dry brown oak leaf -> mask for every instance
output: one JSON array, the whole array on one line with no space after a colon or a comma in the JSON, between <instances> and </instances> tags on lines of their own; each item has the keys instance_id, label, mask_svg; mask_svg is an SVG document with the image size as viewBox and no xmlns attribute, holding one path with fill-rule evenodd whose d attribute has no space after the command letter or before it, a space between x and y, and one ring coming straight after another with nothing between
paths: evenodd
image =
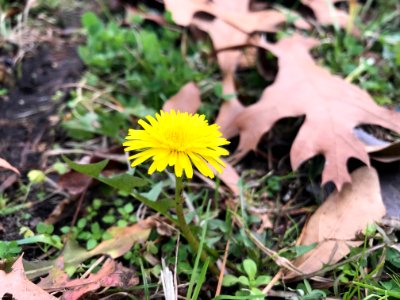
<instances>
[{"instance_id":1,"label":"dry brown oak leaf","mask_svg":"<svg viewBox=\"0 0 400 300\"><path fill-rule=\"evenodd\" d=\"M67 300L78 300L83 295L89 292L95 291L102 287L112 287L127 288L139 284L139 279L132 271L113 260L108 258L99 270L95 274L91 274L86 278L69 279L68 275L65 272L62 260L58 260L55 267L50 271L49 275L41 280L38 284L41 288L51 291L62 291L63 293L62 299Z\"/></svg>"},{"instance_id":2,"label":"dry brown oak leaf","mask_svg":"<svg viewBox=\"0 0 400 300\"><path fill-rule=\"evenodd\" d=\"M267 49L277 56L279 69L276 80L272 85L266 88L258 102L245 108L235 121L240 131L240 140L236 157L240 158L250 151L256 149L262 135L271 129L275 122L282 118L305 116L305 120L292 146L290 153L292 168L296 169L306 160L320 154L326 158L322 178L322 183L333 181L340 191L345 182L352 182L347 167L348 159L353 157L369 165L369 158L364 145L354 134L353 129L362 124L370 124L379 125L400 133L400 113L394 112L377 105L367 93L355 85L349 83L316 64L309 52L312 47L318 45L318 41L297 34L280 40L276 45L258 41L258 45Z\"/></svg>"},{"instance_id":3,"label":"dry brown oak leaf","mask_svg":"<svg viewBox=\"0 0 400 300\"><path fill-rule=\"evenodd\" d=\"M172 109L182 111L180 112L196 113L199 108L200 108L201 104L200 90L195 83L191 81L184 85L177 93L164 103L163 108L164 111L169 111Z\"/></svg>"},{"instance_id":4,"label":"dry brown oak leaf","mask_svg":"<svg viewBox=\"0 0 400 300\"><path fill-rule=\"evenodd\" d=\"M217 58L223 77L223 93L226 95L236 95L236 90L234 82L234 74L244 52L238 49L234 50L219 51L217 50L246 44L249 39L249 35L224 21L218 18L211 20L205 20L195 16L192 21L195 26L208 33L212 41L214 49L218 51L217 53ZM221 107L216 121L221 127L221 131L225 137L230 134L237 135L239 130L235 127L231 125L236 116L245 108L235 96L228 101L224 101ZM249 11L249 0L239 0L235 1L223 0L213 1L216 7L224 8L229 11L235 11L244 14ZM272 24L270 30L275 30L276 24ZM282 20L278 20L280 23Z\"/></svg>"},{"instance_id":5,"label":"dry brown oak leaf","mask_svg":"<svg viewBox=\"0 0 400 300\"><path fill-rule=\"evenodd\" d=\"M182 26L189 26L193 21L195 14L200 12L207 13L227 23L245 33L250 34L256 31L276 31L278 25L283 23L286 21L286 17L283 13L273 10L249 11L249 0L242 0L228 1L224 0L211 2L206 0L164 0L165 7L172 13L172 17L175 23ZM309 29L309 24L300 19L295 21L296 26L305 29ZM244 6L248 8L247 11L243 11ZM235 2L234 6L228 2ZM224 39L230 40L229 36Z\"/></svg>"},{"instance_id":6,"label":"dry brown oak leaf","mask_svg":"<svg viewBox=\"0 0 400 300\"><path fill-rule=\"evenodd\" d=\"M10 170L14 172L19 175L20 175L20 174L19 170L10 164L9 162L2 158L0 158L0 169L2 169L2 168Z\"/></svg>"},{"instance_id":7,"label":"dry brown oak leaf","mask_svg":"<svg viewBox=\"0 0 400 300\"><path fill-rule=\"evenodd\" d=\"M385 214L386 210L382 198L378 175L374 168L362 167L352 173L353 185L348 185L340 192L336 191L330 195L311 217L304 228L300 238L300 245L311 245L314 243L318 243L316 247L299 257L293 262L296 267L304 273L309 274L320 270L327 264L331 265L336 263L350 252L350 247L356 247L362 244L362 240L356 240L357 233L361 232L365 229L367 225L380 221ZM297 277L298 273L290 272L285 275L286 279Z\"/></svg>"},{"instance_id":8,"label":"dry brown oak leaf","mask_svg":"<svg viewBox=\"0 0 400 300\"><path fill-rule=\"evenodd\" d=\"M194 25L209 35L212 41L214 49L217 50L217 57L220 68L223 75L223 93L226 95L233 95L233 98L223 103L215 122L221 126L221 130L224 136L237 135L239 130L232 122L236 117L244 108L240 101L235 97L236 91L234 83L234 75L236 68L243 56L243 52L237 49L220 51L218 50L245 45L249 40L250 34L256 31L276 32L280 24L285 23L287 17L282 13L275 10L270 10L250 11L250 4L251 0L216 0L212 1L204 0L164 0L165 5L167 10L171 11L173 19L178 25L185 26ZM296 26L303 29L310 29L310 25L300 18L295 21ZM195 15L200 12L205 12L214 16L214 19L204 19L197 15Z\"/></svg>"},{"instance_id":9,"label":"dry brown oak leaf","mask_svg":"<svg viewBox=\"0 0 400 300\"><path fill-rule=\"evenodd\" d=\"M11 273L6 273L0 269L0 296L3 300L4 295L8 294L12 295L13 299L21 300L26 299L56 300L57 299L48 293L38 286L33 283L26 277L22 262L22 256L17 259L17 261L13 264Z\"/></svg>"}]
</instances>

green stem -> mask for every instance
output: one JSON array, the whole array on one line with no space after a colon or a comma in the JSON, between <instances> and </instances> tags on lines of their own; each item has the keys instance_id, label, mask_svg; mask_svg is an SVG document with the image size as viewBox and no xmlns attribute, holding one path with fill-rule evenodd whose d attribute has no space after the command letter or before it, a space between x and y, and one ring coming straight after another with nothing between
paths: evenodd
<instances>
[{"instance_id":1,"label":"green stem","mask_svg":"<svg viewBox=\"0 0 400 300\"><path fill-rule=\"evenodd\" d=\"M183 181L182 177L175 176L176 180L175 201L176 209L176 213L178 218L178 222L179 228L182 234L188 242L194 253L197 253L199 250L199 243L193 234L185 219L184 213L183 209L184 199L182 195L183 189ZM220 272L214 263L210 263L209 267L210 271L216 275L219 275ZM201 253L201 258L204 263L208 259L208 255L203 249Z\"/></svg>"}]
</instances>

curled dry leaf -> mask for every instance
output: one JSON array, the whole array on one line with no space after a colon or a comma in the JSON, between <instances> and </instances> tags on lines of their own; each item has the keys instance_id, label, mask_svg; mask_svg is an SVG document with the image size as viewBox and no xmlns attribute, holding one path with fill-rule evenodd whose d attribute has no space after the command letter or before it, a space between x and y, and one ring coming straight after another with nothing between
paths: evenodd
<instances>
[{"instance_id":1,"label":"curled dry leaf","mask_svg":"<svg viewBox=\"0 0 400 300\"><path fill-rule=\"evenodd\" d=\"M367 151L368 151L372 159L382 162L387 163L395 162L400 160L400 141L398 140L383 146L375 146L367 147Z\"/></svg>"},{"instance_id":2,"label":"curled dry leaf","mask_svg":"<svg viewBox=\"0 0 400 300\"><path fill-rule=\"evenodd\" d=\"M378 161L385 163L391 163L400 160L400 140L396 140L392 142L385 141L377 138L373 135L357 127L354 131L356 135L365 145L366 150L369 154L372 159Z\"/></svg>"},{"instance_id":3,"label":"curled dry leaf","mask_svg":"<svg viewBox=\"0 0 400 300\"><path fill-rule=\"evenodd\" d=\"M309 52L311 48L318 44L316 40L296 34L290 37L285 38L274 44L263 42L258 42L259 46L269 50L278 57L279 70L275 82L264 90L260 100L256 103L245 108L234 121L236 126L240 129L240 142L238 148L237 158L242 157L251 150L256 150L257 145L264 133L270 130L274 123L280 119L287 117L299 117L305 115L305 120L292 146L290 156L293 169L297 169L304 161L320 154L326 158L322 178L322 183L333 181L338 189L351 180L347 167L348 160L353 157L369 165L369 158L364 145L354 134L354 128L363 124L370 124L377 125L400 132L400 113L378 106L367 93L355 85L349 83L316 64Z\"/></svg>"},{"instance_id":4,"label":"curled dry leaf","mask_svg":"<svg viewBox=\"0 0 400 300\"><path fill-rule=\"evenodd\" d=\"M93 179L88 176L78 172L72 170L60 176L60 178L58 184L72 196L76 196L82 194L89 187L93 180Z\"/></svg>"},{"instance_id":5,"label":"curled dry leaf","mask_svg":"<svg viewBox=\"0 0 400 300\"><path fill-rule=\"evenodd\" d=\"M93 256L101 254L107 254L114 259L123 255L131 249L134 243L141 243L147 240L149 235L151 231L157 224L155 218L149 217L148 219L142 220L135 224L130 226L124 227L112 227L109 229L107 231L112 238L105 240L89 252L90 256Z\"/></svg>"},{"instance_id":6,"label":"curled dry leaf","mask_svg":"<svg viewBox=\"0 0 400 300\"><path fill-rule=\"evenodd\" d=\"M235 122L238 115L243 111L244 107L235 95L234 98L224 102L221 106L218 115L216 119L216 123L220 126L220 129L224 137L230 138L239 134L239 130L238 126ZM233 72L226 75L223 81L222 85L224 94L235 94L236 92L234 84L234 78Z\"/></svg>"},{"instance_id":7,"label":"curled dry leaf","mask_svg":"<svg viewBox=\"0 0 400 300\"><path fill-rule=\"evenodd\" d=\"M381 189L381 193L386 209L386 215L385 217L386 221L390 220L398 224L400 220L400 164L396 163L389 166L386 166L380 170L378 169L379 173L379 177ZM400 230L400 227L397 229Z\"/></svg>"},{"instance_id":8,"label":"curled dry leaf","mask_svg":"<svg viewBox=\"0 0 400 300\"><path fill-rule=\"evenodd\" d=\"M224 160L224 162L226 165L222 173L217 173L216 175L230 190L234 196L239 196L239 181L240 177L236 171L231 164ZM196 172L196 175L207 184L212 188L215 189L217 188L215 181L208 178L204 176L199 172ZM219 188L219 192L223 192L223 190Z\"/></svg>"},{"instance_id":9,"label":"curled dry leaf","mask_svg":"<svg viewBox=\"0 0 400 300\"><path fill-rule=\"evenodd\" d=\"M113 258L117 258L123 255L130 250L135 243L141 243L147 240L152 229L158 224L155 218L150 217L148 219L142 220L135 224L127 227L112 227L107 230L110 235L110 239L105 240L89 251L79 246L74 240L70 240L66 245L62 254L64 266L76 266L88 259L98 255L107 255ZM40 261L24 262L29 278L35 278L46 274L54 267L58 260L52 260L50 261Z\"/></svg>"},{"instance_id":10,"label":"curled dry leaf","mask_svg":"<svg viewBox=\"0 0 400 300\"><path fill-rule=\"evenodd\" d=\"M22 256L17 259L17 261L13 264L11 273L6 273L0 269L0 297L2 297L6 294L11 294L13 299L31 299L52 300L57 299L49 294L40 287L31 282L26 276L22 262Z\"/></svg>"},{"instance_id":11,"label":"curled dry leaf","mask_svg":"<svg viewBox=\"0 0 400 300\"><path fill-rule=\"evenodd\" d=\"M45 290L58 291L63 291L63 299L68 300L76 300L88 292L94 291L102 287L113 287L126 288L139 284L139 279L132 271L122 266L122 265L111 259L107 259L98 272L94 274L90 274L88 278L79 278L71 280L64 271L62 261L59 261L46 278L42 278L38 285Z\"/></svg>"},{"instance_id":12,"label":"curled dry leaf","mask_svg":"<svg viewBox=\"0 0 400 300\"><path fill-rule=\"evenodd\" d=\"M363 167L352 173L352 185L347 184L340 193L336 191L331 195L325 201L312 216L304 228L301 236L300 245L310 245L318 242L317 246L305 254L296 259L293 263L304 273L309 274L319 270L326 264L334 264L350 252L350 247L355 247L363 243L360 241L355 241L356 235L365 229L367 225L379 221L384 216L386 211L382 200L378 175L374 168ZM293 271L285 275L286 280L298 276Z\"/></svg>"},{"instance_id":13,"label":"curled dry leaf","mask_svg":"<svg viewBox=\"0 0 400 300\"><path fill-rule=\"evenodd\" d=\"M20 175L20 173L18 169L13 166L8 162L5 160L1 158L0 159L0 168L2 168L10 170L16 173L16 174Z\"/></svg>"},{"instance_id":14,"label":"curled dry leaf","mask_svg":"<svg viewBox=\"0 0 400 300\"><path fill-rule=\"evenodd\" d=\"M207 7L208 0L187 0L189 1L183 0L164 0L165 8L172 13L172 17L175 23L182 26L188 26L191 24L194 14L198 11L202 11L202 7Z\"/></svg>"},{"instance_id":15,"label":"curled dry leaf","mask_svg":"<svg viewBox=\"0 0 400 300\"><path fill-rule=\"evenodd\" d=\"M189 82L180 89L179 92L172 97L167 101L165 103L162 110L167 111L173 109L177 111L192 113L196 113L198 109L199 109L201 105L200 90L194 82Z\"/></svg>"},{"instance_id":16,"label":"curled dry leaf","mask_svg":"<svg viewBox=\"0 0 400 300\"><path fill-rule=\"evenodd\" d=\"M281 12L274 10L270 10L250 11L250 0L238 0L234 1L226 0L219 0L211 2L204 0L165 0L164 2L167 10L171 11L174 20L177 24L188 27L191 23L209 34L215 50L217 50L217 57L220 68L223 74L223 93L226 95L232 95L232 99L223 103L216 121L221 126L221 130L225 137L231 137L238 134L238 129L234 122L232 122L244 107L236 97L236 91L234 83L234 75L237 66L242 59L243 55L242 50L225 50L228 48L245 45L249 40L250 34L256 31L262 31L273 32L277 31L279 25L286 21L286 16ZM309 24L299 17L294 24L303 29L309 29ZM206 12L215 17L211 20L206 20L195 14L199 12Z\"/></svg>"},{"instance_id":17,"label":"curled dry leaf","mask_svg":"<svg viewBox=\"0 0 400 300\"><path fill-rule=\"evenodd\" d=\"M256 31L276 31L278 26L286 21L286 16L281 12L273 10L249 11L249 0L226 1L226 0L211 2L204 0L164 0L165 5L167 10L171 11L174 22L182 26L189 26L193 21L195 14L199 12L207 13L229 24L244 33L250 34ZM300 18L295 23L297 26L303 29L309 29L310 25Z\"/></svg>"}]
</instances>

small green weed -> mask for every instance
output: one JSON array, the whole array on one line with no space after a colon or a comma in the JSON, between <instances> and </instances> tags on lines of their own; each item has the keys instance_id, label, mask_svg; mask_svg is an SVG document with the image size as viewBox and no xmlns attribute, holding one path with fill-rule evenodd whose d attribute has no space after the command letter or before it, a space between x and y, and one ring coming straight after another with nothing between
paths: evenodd
<instances>
[{"instance_id":1,"label":"small green weed","mask_svg":"<svg viewBox=\"0 0 400 300\"><path fill-rule=\"evenodd\" d=\"M113 137L118 137L120 128L126 128L130 115L141 117L151 114L160 109L166 100L179 91L182 86L190 81L198 82L206 94L218 98L213 88L215 84L209 78L215 68L206 63L199 54L206 45L189 42L185 39L181 40L185 33L181 30L172 26L155 28L141 22L137 23L133 28L122 27L114 20L104 22L92 12L83 15L82 22L87 38L86 44L79 47L79 55L88 67L88 71L82 80L84 88L73 94L67 106L71 111L71 116L64 119L63 125L71 136L78 139L85 139L97 134ZM175 46L180 43L185 55Z\"/></svg>"},{"instance_id":2,"label":"small green weed","mask_svg":"<svg viewBox=\"0 0 400 300\"><path fill-rule=\"evenodd\" d=\"M241 290L238 291L234 294L237 296L246 296L253 295L251 296L257 295L261 296L260 299L264 299L264 295L259 288L261 286L265 286L271 281L272 277L268 275L257 275L257 266L255 262L251 259L245 259L242 264L241 269L243 269L246 276L240 275L242 276L237 277L233 275L225 275L223 281L223 286L228 287L233 286L238 284L242 286Z\"/></svg>"},{"instance_id":3,"label":"small green weed","mask_svg":"<svg viewBox=\"0 0 400 300\"><path fill-rule=\"evenodd\" d=\"M22 249L18 244L16 241L9 241L11 242L4 241L0 241L0 260L10 260L17 256L21 253Z\"/></svg>"},{"instance_id":4,"label":"small green weed","mask_svg":"<svg viewBox=\"0 0 400 300\"><path fill-rule=\"evenodd\" d=\"M296 291L299 295L299 297L293 297L292 300L320 300L325 299L327 295L324 291L316 289L313 289L310 284L307 280L305 280L296 287Z\"/></svg>"}]
</instances>

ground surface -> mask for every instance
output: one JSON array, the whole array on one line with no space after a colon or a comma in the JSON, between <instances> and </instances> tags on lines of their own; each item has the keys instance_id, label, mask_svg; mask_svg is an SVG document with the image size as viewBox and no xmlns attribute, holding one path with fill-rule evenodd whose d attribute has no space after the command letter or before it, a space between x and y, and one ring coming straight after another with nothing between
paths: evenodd
<instances>
[{"instance_id":1,"label":"ground surface","mask_svg":"<svg viewBox=\"0 0 400 300\"><path fill-rule=\"evenodd\" d=\"M77 173L63 177L49 171L49 179L54 181L55 185L34 186L30 192L26 192L28 184L27 173L31 170L47 170L57 158L45 156L46 152L59 146L74 150L84 150L88 152L85 162L97 162L105 157L114 160L109 166L109 176L126 170L126 161L116 137L110 144L110 133L97 132L87 145L84 140L76 141L60 126L64 118L70 118L72 109L68 106L77 83L90 67L83 64L77 52L77 46L84 43L83 35L79 34L80 16L85 9L80 6L78 13L65 10L59 10L51 29L54 36L36 42L34 47L23 53L19 63L11 65L18 52L10 50L1 54L0 66L4 69L1 86L7 87L8 93L0 98L0 155L21 171L21 178L8 171L0 171L0 194L4 192L8 200L27 205L20 209L0 217L0 242L23 239L22 227L34 230L41 221L56 222L56 234L65 237L61 232L61 227L73 224L81 218L86 223L79 229L81 233L95 235L91 224L100 224L102 231L120 221L126 222L119 227L124 228L142 218L154 215L154 211L127 197L125 192L111 192L100 185L93 185L88 190ZM187 193L197 207L189 211L188 217L196 216L204 219L207 198L216 198L212 205L213 219L210 223L209 240L217 246L222 258L226 236L233 242L227 268L234 275L245 274L241 263L246 257L258 261L259 272L272 277L279 271L278 265L250 242L245 232L245 227L258 234L264 244L284 257L294 255L301 229L331 189L319 188L321 160L316 159L303 165L297 174L291 173L289 151L302 120L284 119L264 138L258 155L250 154L236 167L245 179L244 193L235 198L224 190L221 194L198 178L190 184ZM169 257L169 266L175 265L175 250L176 244L181 251L183 270L179 275L182 283L188 282L195 255L189 252L187 243L176 241L176 236L171 233L157 236L155 232L142 248L134 248L118 260L139 274L144 263L152 291L157 287L160 268L160 256ZM387 209L387 216L398 221L400 214L400 165L396 163L389 165L374 163L379 172L383 199ZM124 78L118 81L118 76L125 72L116 72L115 81L112 76L100 84L108 98L95 108L100 121L115 120L111 117L102 119L120 109L123 103L125 109L134 111L129 102L114 98L116 92L134 97L123 89L127 86ZM260 75L253 77L251 71L243 70L237 74L238 91L244 105L257 100L264 87L260 85L253 89L249 82L263 81ZM167 176L157 174L149 180L151 191L141 190L147 196L164 200L173 194L173 185ZM328 283L313 285L313 289L325 288L333 294L333 276L348 276L349 280L358 279L358 270L368 270L360 261L353 260L354 265L349 264L338 268ZM53 247L49 254L36 244L25 247L24 258L31 260L46 260L60 254ZM201 299L210 299L217 283L210 275L202 289ZM144 282L133 294L144 299L148 288ZM290 291L285 290L279 299L294 295L296 284L289 283ZM352 286L344 281L339 284L339 291L351 290ZM267 69L277 70L275 58L266 63L275 67ZM146 179L146 169L138 169L139 176ZM375 264L379 259L384 259L384 254L378 254L372 259ZM93 154L97 151L107 151L107 155L98 157ZM269 85L277 74L266 74ZM236 214L241 215L246 224L237 223ZM60 213L55 216L53 211L61 202ZM381 242L380 237L376 240L370 239L370 246ZM87 246L85 238L79 238L81 247ZM234 294L238 289L228 287L225 291ZM108 222L104 222L104 216L117 217ZM94 202L99 199L102 205L94 209ZM182 295L188 290L185 284L180 290ZM237 139L232 139L232 150L237 144ZM163 191L153 190L160 183ZM160 30L151 21L151 29ZM342 271L350 265L355 269ZM80 191L75 194L70 192L75 188ZM99 244L102 240L101 235L96 239ZM122 294L114 299L125 299ZM266 169L275 171L265 174ZM86 271L87 265L79 272ZM356 66L359 58L354 58ZM48 219L50 215L54 217L52 221ZM385 272L384 280L389 280ZM141 56L132 52L136 58ZM137 114L131 119L136 121ZM132 74L132 81L137 80Z\"/></svg>"},{"instance_id":2,"label":"ground surface","mask_svg":"<svg viewBox=\"0 0 400 300\"><path fill-rule=\"evenodd\" d=\"M68 94L68 84L78 81L83 71L83 64L78 56L75 43L69 41L69 36L36 45L34 49L24 54L22 61L18 65L19 69L13 69L10 73L15 78L10 86L8 95L0 98L0 133L1 137L0 151L2 157L18 168L25 177L28 170L45 168L48 159L43 156L46 150L51 149L53 144L62 141L63 137L59 127L58 109L65 104ZM33 217L28 221L20 221L18 212L2 219L3 228L0 232L0 240L11 240L20 238L19 227L23 224L33 227L44 217L48 214L60 198L56 198L43 204L36 205L25 212L30 213ZM0 172L0 192L16 183L17 177L7 172ZM34 201L35 193L31 193L29 201ZM57 92L62 92L57 99Z\"/></svg>"}]
</instances>

